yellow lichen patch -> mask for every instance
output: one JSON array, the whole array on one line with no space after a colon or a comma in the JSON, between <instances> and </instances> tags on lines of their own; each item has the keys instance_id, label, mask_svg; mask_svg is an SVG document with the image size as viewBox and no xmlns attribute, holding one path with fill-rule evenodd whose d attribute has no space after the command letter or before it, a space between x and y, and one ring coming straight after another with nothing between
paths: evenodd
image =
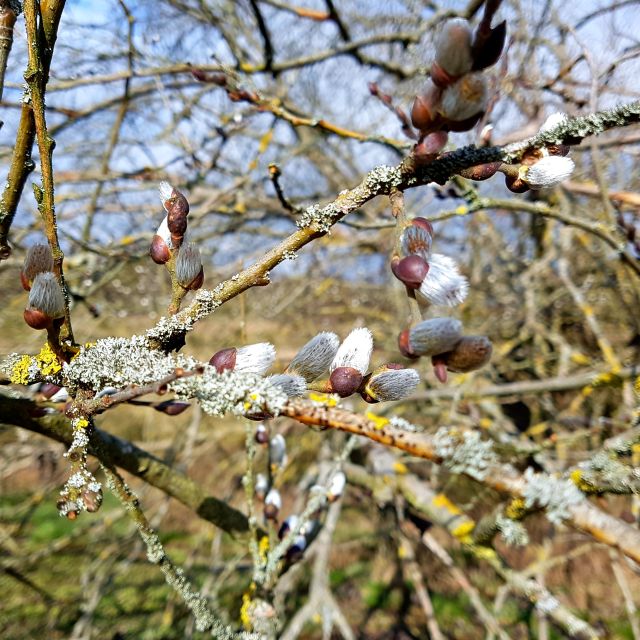
<instances>
[{"instance_id":1,"label":"yellow lichen patch","mask_svg":"<svg viewBox=\"0 0 640 640\"><path fill-rule=\"evenodd\" d=\"M450 513L454 515L461 515L463 512L442 493L438 493L432 500L433 504L437 507L444 508Z\"/></svg>"},{"instance_id":2,"label":"yellow lichen patch","mask_svg":"<svg viewBox=\"0 0 640 640\"><path fill-rule=\"evenodd\" d=\"M270 547L269 540L268 536L262 536L259 541L258 548L259 555L262 562L266 563L267 559L267 555Z\"/></svg>"},{"instance_id":3,"label":"yellow lichen patch","mask_svg":"<svg viewBox=\"0 0 640 640\"><path fill-rule=\"evenodd\" d=\"M408 557L409 556L409 552L407 547L402 542L398 547L397 554L399 559L403 559Z\"/></svg>"},{"instance_id":4,"label":"yellow lichen patch","mask_svg":"<svg viewBox=\"0 0 640 640\"><path fill-rule=\"evenodd\" d=\"M20 358L14 366L10 377L10 381L15 384L28 385L31 381L29 374L29 370L32 363L32 357L25 355Z\"/></svg>"},{"instance_id":5,"label":"yellow lichen patch","mask_svg":"<svg viewBox=\"0 0 640 640\"><path fill-rule=\"evenodd\" d=\"M576 364L581 365L589 365L591 362L591 358L588 356L579 352L573 352L570 357L571 361Z\"/></svg>"},{"instance_id":6,"label":"yellow lichen patch","mask_svg":"<svg viewBox=\"0 0 640 640\"><path fill-rule=\"evenodd\" d=\"M240 611L240 620L245 630L251 631L252 627L251 619L249 613L250 608L251 604L251 596L249 592L245 592L242 597L243 602Z\"/></svg>"},{"instance_id":7,"label":"yellow lichen patch","mask_svg":"<svg viewBox=\"0 0 640 640\"><path fill-rule=\"evenodd\" d=\"M394 470L396 474L401 475L408 473L408 469L404 463L395 461L393 464L393 470Z\"/></svg>"},{"instance_id":8,"label":"yellow lichen patch","mask_svg":"<svg viewBox=\"0 0 640 640\"><path fill-rule=\"evenodd\" d=\"M483 429L489 429L493 425L493 421L489 418L487 417L483 417L479 422L479 426Z\"/></svg>"},{"instance_id":9,"label":"yellow lichen patch","mask_svg":"<svg viewBox=\"0 0 640 640\"><path fill-rule=\"evenodd\" d=\"M458 215L466 215L469 211L468 207L464 206L460 206L455 209L455 213Z\"/></svg>"},{"instance_id":10,"label":"yellow lichen patch","mask_svg":"<svg viewBox=\"0 0 640 640\"><path fill-rule=\"evenodd\" d=\"M35 356L38 367L44 376L49 376L54 375L62 370L62 365L59 359L52 350L48 342L42 347L41 351Z\"/></svg>"},{"instance_id":11,"label":"yellow lichen patch","mask_svg":"<svg viewBox=\"0 0 640 640\"><path fill-rule=\"evenodd\" d=\"M634 382L634 390L637 395L640 396L640 376L637 376Z\"/></svg>"},{"instance_id":12,"label":"yellow lichen patch","mask_svg":"<svg viewBox=\"0 0 640 640\"><path fill-rule=\"evenodd\" d=\"M76 429L84 429L88 427L89 423L87 419L83 418L77 418L73 420L73 427Z\"/></svg>"},{"instance_id":13,"label":"yellow lichen patch","mask_svg":"<svg viewBox=\"0 0 640 640\"><path fill-rule=\"evenodd\" d=\"M315 392L311 392L309 395L309 399L314 403L329 407L335 407L338 403L338 399L334 395L328 394L323 394Z\"/></svg>"},{"instance_id":14,"label":"yellow lichen patch","mask_svg":"<svg viewBox=\"0 0 640 640\"><path fill-rule=\"evenodd\" d=\"M365 417L369 420L374 423L374 429L380 430L384 428L390 422L387 418L377 415L370 411L366 411Z\"/></svg>"},{"instance_id":15,"label":"yellow lichen patch","mask_svg":"<svg viewBox=\"0 0 640 640\"><path fill-rule=\"evenodd\" d=\"M467 520L458 525L450 531L453 535L462 542L466 543L471 542L471 533L475 527L475 522L471 520Z\"/></svg>"},{"instance_id":16,"label":"yellow lichen patch","mask_svg":"<svg viewBox=\"0 0 640 640\"><path fill-rule=\"evenodd\" d=\"M588 494L593 493L598 493L597 488L592 485L589 481L585 479L581 470L580 469L576 469L570 473L570 479L576 486L579 489L583 492Z\"/></svg>"},{"instance_id":17,"label":"yellow lichen patch","mask_svg":"<svg viewBox=\"0 0 640 640\"><path fill-rule=\"evenodd\" d=\"M481 559L488 560L493 560L497 558L496 552L493 548L486 546L482 545L482 546L479 545L474 547L474 552L476 556Z\"/></svg>"},{"instance_id":18,"label":"yellow lichen patch","mask_svg":"<svg viewBox=\"0 0 640 640\"><path fill-rule=\"evenodd\" d=\"M504 513L506 517L514 520L519 520L525 515L527 511L524 499L520 498L514 498L506 508Z\"/></svg>"}]
</instances>

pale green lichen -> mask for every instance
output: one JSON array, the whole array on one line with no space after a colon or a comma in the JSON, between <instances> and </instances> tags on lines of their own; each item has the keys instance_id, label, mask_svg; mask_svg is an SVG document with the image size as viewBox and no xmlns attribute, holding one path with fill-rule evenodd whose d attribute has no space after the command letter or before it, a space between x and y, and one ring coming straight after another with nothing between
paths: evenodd
<instances>
[{"instance_id":1,"label":"pale green lichen","mask_svg":"<svg viewBox=\"0 0 640 640\"><path fill-rule=\"evenodd\" d=\"M535 473L532 468L528 466L523 477L525 484L522 494L526 508L539 507L544 508L549 521L555 524L561 524L570 514L570 509L585 500L584 496L576 486L569 480L557 478L551 475Z\"/></svg>"},{"instance_id":2,"label":"pale green lichen","mask_svg":"<svg viewBox=\"0 0 640 640\"><path fill-rule=\"evenodd\" d=\"M498 462L498 457L494 451L492 441L482 441L479 433L475 431L458 431L441 427L435 435L433 440L435 453L442 458L444 466L454 473L464 473L473 478L480 480L484 479L492 466Z\"/></svg>"}]
</instances>

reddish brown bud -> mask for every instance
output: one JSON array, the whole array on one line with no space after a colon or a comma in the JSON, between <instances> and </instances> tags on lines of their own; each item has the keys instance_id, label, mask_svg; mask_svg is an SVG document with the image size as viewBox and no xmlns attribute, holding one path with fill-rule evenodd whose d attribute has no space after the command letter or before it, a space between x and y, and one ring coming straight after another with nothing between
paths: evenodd
<instances>
[{"instance_id":1,"label":"reddish brown bud","mask_svg":"<svg viewBox=\"0 0 640 640\"><path fill-rule=\"evenodd\" d=\"M42 394L45 398L49 399L58 392L61 388L60 386L50 383L43 383L38 390L40 394Z\"/></svg>"},{"instance_id":2,"label":"reddish brown bud","mask_svg":"<svg viewBox=\"0 0 640 640\"><path fill-rule=\"evenodd\" d=\"M558 144L556 145L552 145L545 147L550 155L561 156L567 156L570 151L570 146L563 144Z\"/></svg>"},{"instance_id":3,"label":"reddish brown bud","mask_svg":"<svg viewBox=\"0 0 640 640\"><path fill-rule=\"evenodd\" d=\"M402 281L409 289L418 289L427 275L429 270L429 265L421 256L413 254L399 260L396 257L391 263L391 269L395 277Z\"/></svg>"},{"instance_id":4,"label":"reddish brown bud","mask_svg":"<svg viewBox=\"0 0 640 640\"><path fill-rule=\"evenodd\" d=\"M423 229L432 236L434 232L433 227L429 220L423 217L416 217L411 220L411 225L419 227Z\"/></svg>"},{"instance_id":5,"label":"reddish brown bud","mask_svg":"<svg viewBox=\"0 0 640 640\"><path fill-rule=\"evenodd\" d=\"M419 356L415 355L410 345L409 334L409 329L405 329L399 334L398 339L398 346L400 351L402 355L410 359L418 359Z\"/></svg>"},{"instance_id":6,"label":"reddish brown bud","mask_svg":"<svg viewBox=\"0 0 640 640\"><path fill-rule=\"evenodd\" d=\"M37 244L30 246L25 257L23 268L20 274L21 284L26 291L30 291L31 285L37 274L49 272L53 271L54 264L52 251L48 244Z\"/></svg>"},{"instance_id":7,"label":"reddish brown bud","mask_svg":"<svg viewBox=\"0 0 640 640\"><path fill-rule=\"evenodd\" d=\"M440 356L449 371L464 373L479 369L488 363L491 357L492 349L492 345L489 339L485 336L464 336L453 350Z\"/></svg>"},{"instance_id":8,"label":"reddish brown bud","mask_svg":"<svg viewBox=\"0 0 640 640\"><path fill-rule=\"evenodd\" d=\"M460 171L459 176L476 181L482 181L492 177L497 172L501 165L501 162L493 162L474 166Z\"/></svg>"},{"instance_id":9,"label":"reddish brown bud","mask_svg":"<svg viewBox=\"0 0 640 640\"><path fill-rule=\"evenodd\" d=\"M30 281L29 280L23 271L21 271L20 274L20 279L22 286L25 291L30 291L31 287Z\"/></svg>"},{"instance_id":10,"label":"reddish brown bud","mask_svg":"<svg viewBox=\"0 0 640 640\"><path fill-rule=\"evenodd\" d=\"M348 397L357 391L363 380L363 375L356 369L352 367L337 367L331 374L329 380L331 391L338 394L341 397Z\"/></svg>"},{"instance_id":11,"label":"reddish brown bud","mask_svg":"<svg viewBox=\"0 0 640 640\"><path fill-rule=\"evenodd\" d=\"M156 264L164 264L169 261L171 256L169 248L164 240L158 235L154 235L149 251L149 255Z\"/></svg>"},{"instance_id":12,"label":"reddish brown bud","mask_svg":"<svg viewBox=\"0 0 640 640\"><path fill-rule=\"evenodd\" d=\"M439 131L428 134L413 148L413 154L414 158L418 164L424 164L433 161L446 144L448 139L448 134L444 131Z\"/></svg>"},{"instance_id":13,"label":"reddish brown bud","mask_svg":"<svg viewBox=\"0 0 640 640\"><path fill-rule=\"evenodd\" d=\"M32 328L39 330L47 328L52 323L52 318L47 315L43 312L37 309L31 308L26 308L23 314L25 322Z\"/></svg>"},{"instance_id":14,"label":"reddish brown bud","mask_svg":"<svg viewBox=\"0 0 640 640\"><path fill-rule=\"evenodd\" d=\"M519 177L515 177L506 175L505 178L505 184L507 188L511 191L515 193L523 193L529 190L529 186Z\"/></svg>"},{"instance_id":15,"label":"reddish brown bud","mask_svg":"<svg viewBox=\"0 0 640 640\"><path fill-rule=\"evenodd\" d=\"M443 126L447 131L454 132L462 132L471 130L474 127L484 114L484 111L481 111L470 117L463 120L454 121L452 120L447 120Z\"/></svg>"},{"instance_id":16,"label":"reddish brown bud","mask_svg":"<svg viewBox=\"0 0 640 640\"><path fill-rule=\"evenodd\" d=\"M444 361L441 356L435 356L431 358L434 371L436 377L441 383L446 384L448 375L447 372L447 367Z\"/></svg>"},{"instance_id":17,"label":"reddish brown bud","mask_svg":"<svg viewBox=\"0 0 640 640\"><path fill-rule=\"evenodd\" d=\"M435 60L432 64L430 71L430 77L435 85L440 88L445 88L450 85L454 83L460 76L454 76L450 74L440 65L439 65Z\"/></svg>"},{"instance_id":18,"label":"reddish brown bud","mask_svg":"<svg viewBox=\"0 0 640 640\"><path fill-rule=\"evenodd\" d=\"M488 31L480 29L476 32L472 47L473 65L473 71L479 71L495 64L498 60L504 47L507 32L506 21L504 21Z\"/></svg>"},{"instance_id":19,"label":"reddish brown bud","mask_svg":"<svg viewBox=\"0 0 640 640\"><path fill-rule=\"evenodd\" d=\"M237 349L234 347L223 349L213 355L209 361L210 365L214 366L217 372L220 373L227 370L233 370L236 364Z\"/></svg>"},{"instance_id":20,"label":"reddish brown bud","mask_svg":"<svg viewBox=\"0 0 640 640\"><path fill-rule=\"evenodd\" d=\"M431 82L428 86L425 92L415 97L411 112L411 120L413 125L418 129L425 132L433 131L439 128L440 117L437 109L440 99L440 90Z\"/></svg>"},{"instance_id":21,"label":"reddish brown bud","mask_svg":"<svg viewBox=\"0 0 640 640\"><path fill-rule=\"evenodd\" d=\"M180 414L190 407L189 403L175 401L173 400L167 400L154 405L153 408L158 411L166 414L172 416L178 415Z\"/></svg>"},{"instance_id":22,"label":"reddish brown bud","mask_svg":"<svg viewBox=\"0 0 640 640\"><path fill-rule=\"evenodd\" d=\"M255 435L255 441L259 444L263 445L268 444L270 440L269 431L264 424L259 424L256 430Z\"/></svg>"},{"instance_id":23,"label":"reddish brown bud","mask_svg":"<svg viewBox=\"0 0 640 640\"><path fill-rule=\"evenodd\" d=\"M86 510L91 513L97 512L101 506L103 498L101 489L99 489L96 491L89 489L85 489L82 493L81 498Z\"/></svg>"}]
</instances>

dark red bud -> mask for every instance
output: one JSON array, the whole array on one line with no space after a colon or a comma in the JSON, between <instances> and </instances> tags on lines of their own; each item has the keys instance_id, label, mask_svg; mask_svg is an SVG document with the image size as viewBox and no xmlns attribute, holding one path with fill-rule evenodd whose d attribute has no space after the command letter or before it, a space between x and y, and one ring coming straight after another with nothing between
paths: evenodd
<instances>
[{"instance_id":1,"label":"dark red bud","mask_svg":"<svg viewBox=\"0 0 640 640\"><path fill-rule=\"evenodd\" d=\"M159 411L171 416L179 415L180 414L190 407L189 403L175 401L173 400L168 400L159 403L153 406L155 410Z\"/></svg>"},{"instance_id":2,"label":"dark red bud","mask_svg":"<svg viewBox=\"0 0 640 640\"><path fill-rule=\"evenodd\" d=\"M25 291L30 291L31 287L31 283L26 275L22 270L20 273L20 279L22 286Z\"/></svg>"},{"instance_id":3,"label":"dark red bud","mask_svg":"<svg viewBox=\"0 0 640 640\"><path fill-rule=\"evenodd\" d=\"M437 111L437 107L440 97L440 91L433 85L424 93L415 97L411 112L411 120L413 125L418 129L425 132L434 131L440 128L438 125L441 119Z\"/></svg>"},{"instance_id":4,"label":"dark red bud","mask_svg":"<svg viewBox=\"0 0 640 640\"><path fill-rule=\"evenodd\" d=\"M546 148L550 155L559 156L566 156L570 151L569 145L561 144L556 145L551 145Z\"/></svg>"},{"instance_id":5,"label":"dark red bud","mask_svg":"<svg viewBox=\"0 0 640 640\"><path fill-rule=\"evenodd\" d=\"M416 355L410 345L409 336L409 330L405 329L399 334L398 339L398 346L400 351L402 355L410 359L418 359L419 356Z\"/></svg>"},{"instance_id":6,"label":"dark red bud","mask_svg":"<svg viewBox=\"0 0 640 640\"><path fill-rule=\"evenodd\" d=\"M521 178L517 177L505 176L505 183L507 188L511 191L515 193L523 193L529 190L529 187Z\"/></svg>"},{"instance_id":7,"label":"dark red bud","mask_svg":"<svg viewBox=\"0 0 640 640\"><path fill-rule=\"evenodd\" d=\"M210 365L214 366L217 372L220 373L227 370L233 370L236 363L237 349L234 347L223 349L214 354L209 361Z\"/></svg>"},{"instance_id":8,"label":"dark red bud","mask_svg":"<svg viewBox=\"0 0 640 640\"><path fill-rule=\"evenodd\" d=\"M423 217L416 217L411 220L411 224L415 226L420 227L430 234L432 237L434 232L433 227L429 220Z\"/></svg>"},{"instance_id":9,"label":"dark red bud","mask_svg":"<svg viewBox=\"0 0 640 640\"><path fill-rule=\"evenodd\" d=\"M171 256L169 248L164 240L158 235L154 235L149 252L149 255L156 264L164 264L169 261Z\"/></svg>"},{"instance_id":10,"label":"dark red bud","mask_svg":"<svg viewBox=\"0 0 640 640\"><path fill-rule=\"evenodd\" d=\"M441 383L445 384L447 381L447 367L445 361L437 357L432 357L432 363L434 371L436 377Z\"/></svg>"},{"instance_id":11,"label":"dark red bud","mask_svg":"<svg viewBox=\"0 0 640 640\"><path fill-rule=\"evenodd\" d=\"M384 365L387 370L401 370L405 369L405 365L398 363L387 363Z\"/></svg>"},{"instance_id":12,"label":"dark red bud","mask_svg":"<svg viewBox=\"0 0 640 640\"><path fill-rule=\"evenodd\" d=\"M191 283L184 288L191 290L196 290L202 287L204 280L204 271L202 266L198 274Z\"/></svg>"},{"instance_id":13,"label":"dark red bud","mask_svg":"<svg viewBox=\"0 0 640 640\"><path fill-rule=\"evenodd\" d=\"M360 395L364 401L368 403L369 404L375 404L379 402L380 401L376 399L371 396L365 391L363 390L364 391L360 391Z\"/></svg>"},{"instance_id":14,"label":"dark red bud","mask_svg":"<svg viewBox=\"0 0 640 640\"><path fill-rule=\"evenodd\" d=\"M39 389L39 393L43 395L47 399L51 398L53 395L59 391L61 387L57 385L50 383L43 383Z\"/></svg>"},{"instance_id":15,"label":"dark red bud","mask_svg":"<svg viewBox=\"0 0 640 640\"><path fill-rule=\"evenodd\" d=\"M396 278L400 279L409 289L419 289L421 285L428 273L429 269L429 265L421 256L415 255L410 255L400 260L394 259L391 263L391 269Z\"/></svg>"},{"instance_id":16,"label":"dark red bud","mask_svg":"<svg viewBox=\"0 0 640 640\"><path fill-rule=\"evenodd\" d=\"M471 130L477 123L484 114L484 111L481 111L476 114L464 120L456 121L451 120L447 120L442 126L442 128L452 132L462 132Z\"/></svg>"},{"instance_id":17,"label":"dark red bud","mask_svg":"<svg viewBox=\"0 0 640 640\"><path fill-rule=\"evenodd\" d=\"M363 380L363 376L357 369L350 367L337 367L331 374L329 380L332 392L336 393L341 397L348 397L357 391Z\"/></svg>"},{"instance_id":18,"label":"dark red bud","mask_svg":"<svg viewBox=\"0 0 640 640\"><path fill-rule=\"evenodd\" d=\"M440 65L434 61L431 66L430 75L431 79L436 86L443 89L454 83L460 76L454 76L450 74Z\"/></svg>"},{"instance_id":19,"label":"dark red bud","mask_svg":"<svg viewBox=\"0 0 640 640\"><path fill-rule=\"evenodd\" d=\"M476 181L482 181L492 177L497 172L501 165L501 162L493 162L474 166L460 171L459 176Z\"/></svg>"},{"instance_id":20,"label":"dark red bud","mask_svg":"<svg viewBox=\"0 0 640 640\"><path fill-rule=\"evenodd\" d=\"M472 70L477 71L484 69L495 64L498 60L504 47L507 30L505 20L488 32L480 31L477 32L472 47L472 54L474 60Z\"/></svg>"},{"instance_id":21,"label":"dark red bud","mask_svg":"<svg viewBox=\"0 0 640 640\"><path fill-rule=\"evenodd\" d=\"M52 319L41 311L37 309L27 308L24 312L23 316L26 323L32 328L38 330L45 329L51 325Z\"/></svg>"},{"instance_id":22,"label":"dark red bud","mask_svg":"<svg viewBox=\"0 0 640 640\"><path fill-rule=\"evenodd\" d=\"M446 131L439 131L428 134L420 142L416 144L413 150L413 156L418 164L425 164L434 160L447 143L448 135Z\"/></svg>"},{"instance_id":23,"label":"dark red bud","mask_svg":"<svg viewBox=\"0 0 640 640\"><path fill-rule=\"evenodd\" d=\"M273 504L267 504L264 508L264 517L268 520L277 520L279 510L277 506Z\"/></svg>"}]
</instances>

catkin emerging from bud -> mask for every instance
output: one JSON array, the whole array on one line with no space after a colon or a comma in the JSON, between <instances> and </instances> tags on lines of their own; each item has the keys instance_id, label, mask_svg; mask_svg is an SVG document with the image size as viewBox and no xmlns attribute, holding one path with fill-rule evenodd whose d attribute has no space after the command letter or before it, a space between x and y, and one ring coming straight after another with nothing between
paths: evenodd
<instances>
[{"instance_id":1,"label":"catkin emerging from bud","mask_svg":"<svg viewBox=\"0 0 640 640\"><path fill-rule=\"evenodd\" d=\"M29 290L36 275L39 273L52 272L54 264L52 252L49 244L35 244L28 248L21 274L21 281L25 290Z\"/></svg>"},{"instance_id":2,"label":"catkin emerging from bud","mask_svg":"<svg viewBox=\"0 0 640 640\"><path fill-rule=\"evenodd\" d=\"M304 378L307 382L311 382L327 371L338 350L340 343L338 336L330 332L321 332L315 336L303 346L288 366L286 372L298 375Z\"/></svg>"},{"instance_id":3,"label":"catkin emerging from bud","mask_svg":"<svg viewBox=\"0 0 640 640\"><path fill-rule=\"evenodd\" d=\"M179 250L175 269L176 277L180 285L186 289L195 290L201 287L204 279L204 275L200 252L198 248L192 243L188 243L181 246Z\"/></svg>"},{"instance_id":4,"label":"catkin emerging from bud","mask_svg":"<svg viewBox=\"0 0 640 640\"><path fill-rule=\"evenodd\" d=\"M445 21L438 30L435 40L435 62L450 76L454 78L463 75L471 70L473 63L471 48L471 30L468 22L461 18L456 18Z\"/></svg>"},{"instance_id":5,"label":"catkin emerging from bud","mask_svg":"<svg viewBox=\"0 0 640 640\"><path fill-rule=\"evenodd\" d=\"M56 319L64 316L65 306L65 301L63 292L54 274L50 272L45 273L40 273L35 276L29 296L28 304L28 308L36 310L42 313L50 319Z\"/></svg>"},{"instance_id":6,"label":"catkin emerging from bud","mask_svg":"<svg viewBox=\"0 0 640 640\"><path fill-rule=\"evenodd\" d=\"M445 364L448 370L453 372L464 373L478 369L486 365L490 361L492 350L492 345L489 339L485 336L464 336L450 352L441 355L440 357Z\"/></svg>"},{"instance_id":7,"label":"catkin emerging from bud","mask_svg":"<svg viewBox=\"0 0 640 640\"><path fill-rule=\"evenodd\" d=\"M527 170L522 179L531 189L535 190L552 187L559 184L570 176L576 166L570 158L561 156L547 156L542 158Z\"/></svg>"},{"instance_id":8,"label":"catkin emerging from bud","mask_svg":"<svg viewBox=\"0 0 640 640\"><path fill-rule=\"evenodd\" d=\"M396 368L386 365L372 374L364 389L363 398L369 402L377 402L396 401L408 397L415 389L419 383L420 379L418 372L413 369Z\"/></svg>"},{"instance_id":9,"label":"catkin emerging from bud","mask_svg":"<svg viewBox=\"0 0 640 640\"><path fill-rule=\"evenodd\" d=\"M442 114L446 119L456 121L464 121L469 119L484 111L486 107L488 94L486 78L480 73L477 72L466 75L452 85L446 88L443 93L441 103L441 110Z\"/></svg>"},{"instance_id":10,"label":"catkin emerging from bud","mask_svg":"<svg viewBox=\"0 0 640 640\"><path fill-rule=\"evenodd\" d=\"M444 305L453 307L463 302L466 298L468 291L468 283L465 277L461 275L455 262L452 258L441 254L433 254L429 262L429 271L416 294L421 300L434 305Z\"/></svg>"},{"instance_id":11,"label":"catkin emerging from bud","mask_svg":"<svg viewBox=\"0 0 640 640\"><path fill-rule=\"evenodd\" d=\"M366 328L358 328L353 330L341 344L330 366L330 372L342 367L352 368L364 375L368 368L369 362L373 347L373 339L370 330Z\"/></svg>"},{"instance_id":12,"label":"catkin emerging from bud","mask_svg":"<svg viewBox=\"0 0 640 640\"><path fill-rule=\"evenodd\" d=\"M410 355L419 356L431 356L440 354L451 351L462 338L462 322L453 318L436 318L434 319L426 320L410 328L408 332L408 344Z\"/></svg>"}]
</instances>

